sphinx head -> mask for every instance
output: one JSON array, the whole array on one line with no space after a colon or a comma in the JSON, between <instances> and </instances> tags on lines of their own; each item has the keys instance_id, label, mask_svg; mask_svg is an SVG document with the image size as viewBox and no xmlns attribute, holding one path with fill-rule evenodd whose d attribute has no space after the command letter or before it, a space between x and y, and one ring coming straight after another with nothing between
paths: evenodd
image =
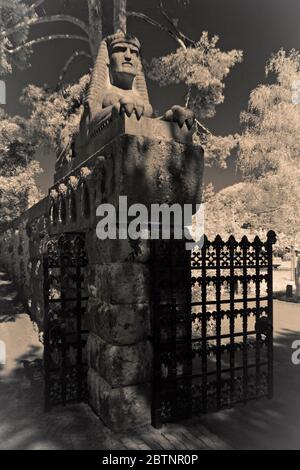
<instances>
[{"instance_id":1,"label":"sphinx head","mask_svg":"<svg viewBox=\"0 0 300 470\"><path fill-rule=\"evenodd\" d=\"M120 34L107 40L109 56L109 60L110 80L113 85L119 88L126 89L132 89L134 80L142 69L140 55L140 51L141 47L138 39L128 35Z\"/></svg>"},{"instance_id":2,"label":"sphinx head","mask_svg":"<svg viewBox=\"0 0 300 470\"><path fill-rule=\"evenodd\" d=\"M119 31L113 35L106 38L101 42L96 62L93 71L85 105L87 110L90 122L99 121L99 114L107 107L111 104L111 97L114 93L118 101L122 95L122 90L126 90L128 96L127 90L132 90L135 97L135 101L141 101L145 109L143 115L152 116L153 112L150 102L140 55L141 46L139 40L121 31ZM111 90L112 85L119 90Z\"/></svg>"}]
</instances>

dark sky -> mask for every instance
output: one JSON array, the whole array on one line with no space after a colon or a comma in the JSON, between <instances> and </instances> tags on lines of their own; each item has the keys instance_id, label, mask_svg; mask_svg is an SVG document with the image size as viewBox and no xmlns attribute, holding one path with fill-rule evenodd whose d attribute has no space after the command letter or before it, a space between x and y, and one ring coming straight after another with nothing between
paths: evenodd
<instances>
[{"instance_id":1,"label":"dark sky","mask_svg":"<svg viewBox=\"0 0 300 470\"><path fill-rule=\"evenodd\" d=\"M180 29L194 39L199 39L202 30L208 31L210 35L217 34L220 38L219 45L222 50L239 49L244 50L244 62L233 69L226 82L225 103L217 108L217 115L205 123L213 132L223 135L239 131L239 116L241 111L246 108L250 91L264 80L264 70L265 64L270 55L282 47L287 50L294 48L300 50L300 0L192 0L188 8L178 8L176 0L164 0L172 17L180 18ZM31 69L22 72L18 71L6 79L8 92L6 110L12 114L25 112L18 102L22 89L29 83L55 85L62 67L75 48L82 47L82 43L67 41L49 43L36 46ZM128 30L140 38L143 46L143 55L148 59L168 53L174 49L174 41L165 34L137 19L129 19ZM179 104L183 103L184 90L180 87L159 88L156 83L148 83L152 104L162 112L175 103ZM212 181L217 189L228 185L238 180L234 170L234 160L232 157L227 170L209 169L206 173L206 181ZM155 0L128 0L129 9L144 12L155 18L160 19ZM43 25L34 27L32 34L35 35L65 32L79 32L75 27L62 24L53 24L49 26ZM40 160L45 171L40 183L44 188L52 183L54 160L52 155L40 155ZM82 17L86 15L85 0L68 0L66 11ZM69 80L85 73L90 65L86 59L82 59L70 71ZM46 13L62 13L61 0L48 0L45 4Z\"/></svg>"}]
</instances>

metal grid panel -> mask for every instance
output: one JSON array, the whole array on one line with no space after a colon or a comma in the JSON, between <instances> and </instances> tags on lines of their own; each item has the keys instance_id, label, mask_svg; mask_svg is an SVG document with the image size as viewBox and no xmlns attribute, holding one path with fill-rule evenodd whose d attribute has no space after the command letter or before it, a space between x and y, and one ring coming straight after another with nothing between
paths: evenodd
<instances>
[{"instance_id":1,"label":"metal grid panel","mask_svg":"<svg viewBox=\"0 0 300 470\"><path fill-rule=\"evenodd\" d=\"M252 243L245 237L238 243L232 235L226 243L218 235L213 242L205 238L203 248L189 255L183 242L173 241L155 241L152 248L153 304L154 370L153 401L153 424L157 426L161 423L233 406L234 404L273 395L273 332L272 269L272 247L276 240L274 232L269 232L267 239L264 243L257 236Z\"/></svg>"},{"instance_id":2,"label":"metal grid panel","mask_svg":"<svg viewBox=\"0 0 300 470\"><path fill-rule=\"evenodd\" d=\"M86 347L88 332L86 324L86 317L87 297L84 274L87 263L84 234L78 233L67 233L60 236L54 237L46 244L43 255L45 316L44 321L44 357L45 379L45 409L50 410L52 406L74 402L85 401L87 397L87 368Z\"/></svg>"}]
</instances>

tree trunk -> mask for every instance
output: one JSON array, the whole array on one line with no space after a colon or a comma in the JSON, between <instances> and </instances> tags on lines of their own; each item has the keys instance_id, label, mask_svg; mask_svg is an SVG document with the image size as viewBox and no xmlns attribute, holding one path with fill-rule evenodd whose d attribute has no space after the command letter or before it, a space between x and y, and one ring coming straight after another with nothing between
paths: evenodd
<instances>
[{"instance_id":1,"label":"tree trunk","mask_svg":"<svg viewBox=\"0 0 300 470\"><path fill-rule=\"evenodd\" d=\"M127 0L114 0L114 27L116 32L119 29L126 33L127 29L127 18L126 14L127 8Z\"/></svg>"},{"instance_id":2,"label":"tree trunk","mask_svg":"<svg viewBox=\"0 0 300 470\"><path fill-rule=\"evenodd\" d=\"M127 28L127 15L126 17L127 0L102 0L102 11L103 37L113 34L120 29L125 32Z\"/></svg>"},{"instance_id":3,"label":"tree trunk","mask_svg":"<svg viewBox=\"0 0 300 470\"><path fill-rule=\"evenodd\" d=\"M293 281L295 277L295 250L293 245L291 248L291 280Z\"/></svg>"},{"instance_id":4,"label":"tree trunk","mask_svg":"<svg viewBox=\"0 0 300 470\"><path fill-rule=\"evenodd\" d=\"M114 33L119 29L120 29L126 32L127 24L127 18L126 14L127 4L127 0L88 0L89 16L89 30L90 44L92 56L95 62L100 42L103 38Z\"/></svg>"},{"instance_id":5,"label":"tree trunk","mask_svg":"<svg viewBox=\"0 0 300 470\"><path fill-rule=\"evenodd\" d=\"M102 39L103 34L102 15L102 0L88 0L89 22L89 34L90 46L92 57L95 62L97 56L99 45Z\"/></svg>"}]
</instances>

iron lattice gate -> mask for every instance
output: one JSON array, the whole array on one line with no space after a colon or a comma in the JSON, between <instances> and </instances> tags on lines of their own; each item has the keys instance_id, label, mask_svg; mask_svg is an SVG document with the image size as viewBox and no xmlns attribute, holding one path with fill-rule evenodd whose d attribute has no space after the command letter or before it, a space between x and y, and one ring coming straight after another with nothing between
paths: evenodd
<instances>
[{"instance_id":1,"label":"iron lattice gate","mask_svg":"<svg viewBox=\"0 0 300 470\"><path fill-rule=\"evenodd\" d=\"M52 406L60 404L64 405L71 402L86 401L87 395L87 370L86 347L88 332L85 325L86 317L87 298L84 275L87 262L84 233L67 233L50 239L46 244L43 257L44 285L44 304L45 308L44 327L44 361L45 383L45 409L50 410Z\"/></svg>"},{"instance_id":2,"label":"iron lattice gate","mask_svg":"<svg viewBox=\"0 0 300 470\"><path fill-rule=\"evenodd\" d=\"M272 246L276 241L275 232L269 232L265 243L256 237L252 243L245 237L238 243L232 235L226 243L218 235L214 241L209 241L205 236L203 247L191 253L185 250L185 243L177 240L152 242L153 314L154 370L153 385L152 418L153 425L158 427L161 423L186 418L208 412L229 408L238 403L265 397L271 398L273 394L273 327Z\"/></svg>"}]
</instances>

